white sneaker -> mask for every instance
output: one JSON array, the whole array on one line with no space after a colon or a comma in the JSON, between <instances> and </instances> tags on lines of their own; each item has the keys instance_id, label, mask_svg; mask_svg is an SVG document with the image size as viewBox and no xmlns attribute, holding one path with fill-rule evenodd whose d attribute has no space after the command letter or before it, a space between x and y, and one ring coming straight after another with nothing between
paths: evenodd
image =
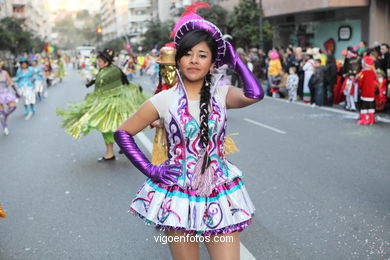
<instances>
[{"instance_id":1,"label":"white sneaker","mask_svg":"<svg viewBox=\"0 0 390 260\"><path fill-rule=\"evenodd\" d=\"M312 105L311 103L311 107L314 107L312 108L316 107L316 105L314 102Z\"/></svg>"},{"instance_id":2,"label":"white sneaker","mask_svg":"<svg viewBox=\"0 0 390 260\"><path fill-rule=\"evenodd\" d=\"M9 131L7 127L5 128L4 129L4 135L7 136L9 135Z\"/></svg>"},{"instance_id":3,"label":"white sneaker","mask_svg":"<svg viewBox=\"0 0 390 260\"><path fill-rule=\"evenodd\" d=\"M32 116L33 114L31 112L27 114L25 118L25 120L29 120Z\"/></svg>"}]
</instances>

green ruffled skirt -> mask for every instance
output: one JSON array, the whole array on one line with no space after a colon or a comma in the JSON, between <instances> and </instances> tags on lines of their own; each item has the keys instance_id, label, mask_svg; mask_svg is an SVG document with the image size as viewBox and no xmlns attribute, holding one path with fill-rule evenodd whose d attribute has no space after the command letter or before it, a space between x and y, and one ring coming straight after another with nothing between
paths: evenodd
<instances>
[{"instance_id":1,"label":"green ruffled skirt","mask_svg":"<svg viewBox=\"0 0 390 260\"><path fill-rule=\"evenodd\" d=\"M110 143L114 143L113 132L139 108L149 97L149 95L140 92L138 85L132 83L128 85L123 85L106 90L103 88L99 88L88 94L82 102L68 105L69 109L68 110L64 110L57 108L57 115L63 118L62 127L66 129L64 130L75 138L79 138L88 134L90 130L95 129L102 133L106 144Z\"/></svg>"},{"instance_id":2,"label":"green ruffled skirt","mask_svg":"<svg viewBox=\"0 0 390 260\"><path fill-rule=\"evenodd\" d=\"M57 77L60 78L65 78L66 77L66 73L64 69L59 69L57 73Z\"/></svg>"}]
</instances>

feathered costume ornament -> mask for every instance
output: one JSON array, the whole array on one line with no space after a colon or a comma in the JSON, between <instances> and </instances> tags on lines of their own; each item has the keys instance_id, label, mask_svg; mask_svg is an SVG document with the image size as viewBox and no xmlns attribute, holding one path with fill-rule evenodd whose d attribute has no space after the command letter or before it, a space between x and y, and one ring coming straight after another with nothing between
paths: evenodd
<instances>
[{"instance_id":1,"label":"feathered costume ornament","mask_svg":"<svg viewBox=\"0 0 390 260\"><path fill-rule=\"evenodd\" d=\"M6 218L7 217L5 213L2 208L2 206L0 203L0 218Z\"/></svg>"}]
</instances>

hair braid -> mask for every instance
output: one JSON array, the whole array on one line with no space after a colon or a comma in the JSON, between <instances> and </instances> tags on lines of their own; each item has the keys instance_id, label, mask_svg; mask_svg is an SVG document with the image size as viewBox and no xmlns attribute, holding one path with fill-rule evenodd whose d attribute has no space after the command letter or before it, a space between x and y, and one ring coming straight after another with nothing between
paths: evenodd
<instances>
[{"instance_id":1,"label":"hair braid","mask_svg":"<svg viewBox=\"0 0 390 260\"><path fill-rule=\"evenodd\" d=\"M200 105L200 135L201 133L200 139L201 145L204 149L207 145L209 140L208 131L209 131L208 127L208 123L209 107L211 95L210 91L211 79L211 75L212 74L208 73L205 78L205 80L203 86L201 90Z\"/></svg>"}]
</instances>

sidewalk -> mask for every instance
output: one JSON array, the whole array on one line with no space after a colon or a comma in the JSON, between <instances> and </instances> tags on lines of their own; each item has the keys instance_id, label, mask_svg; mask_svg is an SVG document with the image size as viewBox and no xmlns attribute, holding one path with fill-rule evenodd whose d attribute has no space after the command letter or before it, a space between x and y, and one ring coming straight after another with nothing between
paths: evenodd
<instances>
[{"instance_id":1,"label":"sidewalk","mask_svg":"<svg viewBox=\"0 0 390 260\"><path fill-rule=\"evenodd\" d=\"M327 106L319 106L313 107L313 109L317 108L323 110L332 112L339 113L356 116L356 120L358 118L359 114L358 110L354 112L345 110L343 106L343 105L336 104L331 107ZM388 113L380 112L382 113L376 113L376 120L380 122L386 123L390 123L390 114ZM305 103L301 100L299 100L296 102L291 104L299 105L307 107L311 107L311 104ZM267 96L264 98L269 99L275 100L277 101L289 103L287 99L279 98L274 98Z\"/></svg>"},{"instance_id":2,"label":"sidewalk","mask_svg":"<svg viewBox=\"0 0 390 260\"><path fill-rule=\"evenodd\" d=\"M147 75L139 76L138 72L137 71L137 75L134 76L133 81L134 82L142 86L145 92L154 93L155 90L157 86L153 86L152 79ZM337 104L336 104L331 107L325 106L318 107L318 106L314 107L319 109L333 112L346 114L351 115L355 115L357 119L358 117L358 111L354 112L348 111L344 109L343 105ZM390 123L390 113L379 112L381 113L376 113L376 120L386 123ZM303 106L310 107L310 104L305 103L301 100L297 100L299 101L290 104L302 105ZM287 99L279 98L272 98L267 96L264 98L267 98L275 100L284 102L288 102ZM263 82L262 86L266 86L266 82Z\"/></svg>"}]
</instances>

